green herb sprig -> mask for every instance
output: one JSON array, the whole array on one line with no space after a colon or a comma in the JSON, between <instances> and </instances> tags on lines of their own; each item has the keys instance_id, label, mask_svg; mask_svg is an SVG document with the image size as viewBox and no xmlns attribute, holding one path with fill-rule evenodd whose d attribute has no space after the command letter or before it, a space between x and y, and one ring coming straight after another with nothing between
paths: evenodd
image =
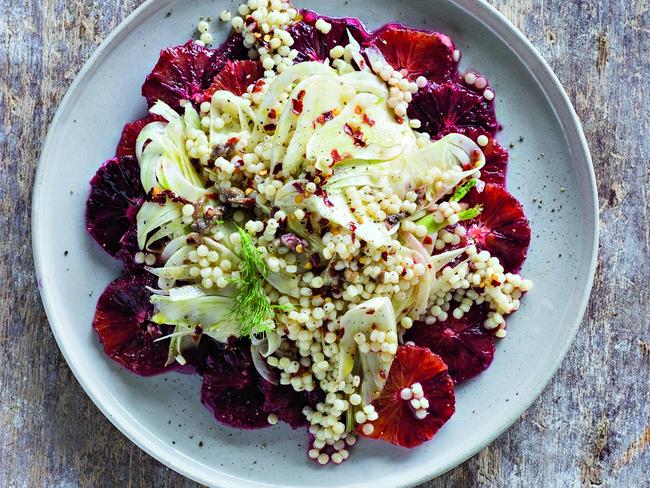
<instances>
[{"instance_id":1,"label":"green herb sprig","mask_svg":"<svg viewBox=\"0 0 650 488\"><path fill-rule=\"evenodd\" d=\"M262 334L274 330L275 310L288 311L292 309L291 305L272 305L262 283L268 277L269 269L261 254L250 236L245 230L238 228L241 243L240 260L240 278L231 281L239 288L234 300L232 315L239 325L241 337Z\"/></svg>"},{"instance_id":2,"label":"green herb sprig","mask_svg":"<svg viewBox=\"0 0 650 488\"><path fill-rule=\"evenodd\" d=\"M477 182L476 178L472 178L465 183L463 185L459 186L451 198L450 201L458 202L467 195L467 194L472 188L476 186Z\"/></svg>"},{"instance_id":3,"label":"green herb sprig","mask_svg":"<svg viewBox=\"0 0 650 488\"><path fill-rule=\"evenodd\" d=\"M459 221L471 220L479 216L482 211L482 205L477 205L462 211L458 215Z\"/></svg>"},{"instance_id":4,"label":"green herb sprig","mask_svg":"<svg viewBox=\"0 0 650 488\"><path fill-rule=\"evenodd\" d=\"M446 220L440 223L435 222L432 214L429 214L416 221L416 224L425 226L430 234L436 232L449 225ZM464 198L477 183L477 179L473 178L462 185L458 187L450 199L450 201L458 202ZM470 220L477 217L482 211L482 206L476 204L476 206L466 209L457 214L460 221Z\"/></svg>"}]
</instances>

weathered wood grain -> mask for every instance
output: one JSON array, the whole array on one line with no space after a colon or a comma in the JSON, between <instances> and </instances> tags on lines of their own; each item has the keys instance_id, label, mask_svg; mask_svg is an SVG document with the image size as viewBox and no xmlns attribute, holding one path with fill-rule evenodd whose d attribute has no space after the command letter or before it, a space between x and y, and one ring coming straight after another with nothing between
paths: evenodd
<instances>
[{"instance_id":1,"label":"weathered wood grain","mask_svg":"<svg viewBox=\"0 0 650 488\"><path fill-rule=\"evenodd\" d=\"M509 431L475 457L425 487L555 487L591 486L649 487L650 447L650 229L649 223L650 157L650 56L650 8L647 0L493 0L493 4L519 27L541 51L560 78L583 121L597 172L602 217L600 260L592 300L573 347L553 381L529 411ZM0 337L0 487L190 487L197 486L154 461L123 437L101 414L81 390L59 352L49 330L35 284L29 238L31 188L40 146L55 110L72 78L97 45L142 0L0 0Z\"/></svg>"}]
</instances>

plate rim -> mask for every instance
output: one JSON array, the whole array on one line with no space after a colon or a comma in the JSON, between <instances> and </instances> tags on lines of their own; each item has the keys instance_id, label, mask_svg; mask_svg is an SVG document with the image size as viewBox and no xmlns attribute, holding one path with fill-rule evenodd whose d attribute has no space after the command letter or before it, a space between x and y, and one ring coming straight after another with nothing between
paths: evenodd
<instances>
[{"instance_id":1,"label":"plate rim","mask_svg":"<svg viewBox=\"0 0 650 488\"><path fill-rule=\"evenodd\" d=\"M583 319L591 294L597 263L599 236L599 212L596 179L591 156L580 120L566 92L554 72L536 48L504 15L484 0L448 0L476 19L507 44L520 59L547 98L561 126L563 135L570 141L579 143L574 152L579 153L585 161L591 189L591 201L593 220L591 228L593 239L585 286L576 309L577 313L570 322L569 332L561 349L541 381L532 389L528 399L514 412L503 420L494 431L457 456L454 461L430 470L416 473L412 476L403 478L399 485L392 486L406 487L425 482L439 476L461 464L491 443L513 425L542 393L565 358ZM224 488L238 488L244 486L270 486L264 483L252 482L220 471L218 480L189 469L196 460L169 446L163 445L154 434L141 427L130 414L115 415L115 401L107 395L98 394L76 364L70 351L66 350L60 332L52 320L55 309L47 289L40 284L44 266L39 248L42 241L39 230L40 189L43 183L45 161L58 126L67 111L72 95L94 68L96 63L113 44L137 26L136 20L147 11L171 0L146 0L122 21L100 44L85 63L66 91L51 122L43 144L33 185L31 212L32 251L39 291L51 330L68 366L85 392L106 418L128 439L164 465L190 479L211 486L220 486ZM374 481L377 487L389 486L382 482ZM572 136L567 135L569 130L573 130Z\"/></svg>"}]
</instances>

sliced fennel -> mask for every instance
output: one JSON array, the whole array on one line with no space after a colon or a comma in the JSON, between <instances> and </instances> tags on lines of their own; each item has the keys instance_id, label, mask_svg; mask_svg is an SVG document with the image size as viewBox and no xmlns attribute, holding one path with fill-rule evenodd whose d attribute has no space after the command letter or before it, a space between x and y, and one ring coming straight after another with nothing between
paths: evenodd
<instances>
[{"instance_id":1,"label":"sliced fennel","mask_svg":"<svg viewBox=\"0 0 650 488\"><path fill-rule=\"evenodd\" d=\"M219 90L212 96L210 111L210 121L209 142L211 146L225 144L233 138L241 138L248 135L257 122L257 116L251 107L250 101L224 90ZM226 124L224 120L224 114L229 117L230 122ZM221 120L221 129L218 128L217 119Z\"/></svg>"},{"instance_id":2,"label":"sliced fennel","mask_svg":"<svg viewBox=\"0 0 650 488\"><path fill-rule=\"evenodd\" d=\"M343 83L338 78L334 79L331 75L319 75L310 77L299 83L293 91L288 102L284 105L273 140L273 161L282 161L284 174L288 175L293 173L300 168L305 157L305 149L312 136L317 130L316 120L324 113L340 112L343 108L345 91ZM294 100L301 96L302 109L300 113L296 114L291 100Z\"/></svg>"},{"instance_id":3,"label":"sliced fennel","mask_svg":"<svg viewBox=\"0 0 650 488\"><path fill-rule=\"evenodd\" d=\"M369 186L380 189L389 186L402 199L408 191L424 185L430 191L433 201L440 199L462 181L476 172L484 165L485 159L480 147L470 139L460 134L449 134L441 139L391 161L379 164L358 164L344 167L331 178L326 185L326 189L342 189L352 186Z\"/></svg>"},{"instance_id":4,"label":"sliced fennel","mask_svg":"<svg viewBox=\"0 0 650 488\"><path fill-rule=\"evenodd\" d=\"M341 81L348 85L352 86L358 93L367 93L375 95L377 99L376 103L381 103L388 99L389 93L387 86L379 77L369 72L361 72L356 71L339 76Z\"/></svg>"},{"instance_id":5,"label":"sliced fennel","mask_svg":"<svg viewBox=\"0 0 650 488\"><path fill-rule=\"evenodd\" d=\"M311 76L322 75L336 76L336 71L322 63L318 62L304 62L295 64L284 71L276 77L270 85L264 100L257 112L258 120L266 120L268 116L268 112L276 105L287 88L296 82Z\"/></svg>"},{"instance_id":6,"label":"sliced fennel","mask_svg":"<svg viewBox=\"0 0 650 488\"><path fill-rule=\"evenodd\" d=\"M151 243L161 238L180 232L185 228L182 222L182 204L170 201L168 201L162 205L154 202L145 202L139 210L136 218L137 226L137 238L139 249L145 249ZM149 235L156 230L155 234Z\"/></svg>"},{"instance_id":7,"label":"sliced fennel","mask_svg":"<svg viewBox=\"0 0 650 488\"><path fill-rule=\"evenodd\" d=\"M362 223L353 214L346 199L340 192L335 190L327 193L327 195L312 195L305 198L294 183L289 183L279 190L276 197L275 205L290 215L297 208L305 209L317 216L348 230L353 228L356 236L378 248L387 245L390 241L390 233L386 226L383 222L375 222L368 217L364 218Z\"/></svg>"},{"instance_id":8,"label":"sliced fennel","mask_svg":"<svg viewBox=\"0 0 650 488\"><path fill-rule=\"evenodd\" d=\"M340 320L341 329L345 331L339 345L339 365L337 381L342 381L350 374L361 374L361 394L364 404L368 404L378 397L383 389L391 367L395 352L370 350L364 353L360 351L354 336L358 334L364 334L366 342L370 342L369 337L374 329L394 339L395 351L397 347L397 330L396 317L390 299L386 297L377 297L364 302L348 310ZM358 372L354 368L358 368Z\"/></svg>"},{"instance_id":9,"label":"sliced fennel","mask_svg":"<svg viewBox=\"0 0 650 488\"><path fill-rule=\"evenodd\" d=\"M150 114L158 115L164 118L168 123L181 117L178 112L177 112L165 103L159 100L149 109Z\"/></svg>"},{"instance_id":10,"label":"sliced fennel","mask_svg":"<svg viewBox=\"0 0 650 488\"><path fill-rule=\"evenodd\" d=\"M196 334L198 326L200 333L207 335L220 342L226 342L230 336L238 336L238 325L228 316L233 305L233 298L226 292L222 295L209 294L199 287L189 285L184 287L173 288L168 295L155 294L150 297L154 307L154 314L151 320L156 323L175 325L179 331L175 331L176 336Z\"/></svg>"},{"instance_id":11,"label":"sliced fennel","mask_svg":"<svg viewBox=\"0 0 650 488\"><path fill-rule=\"evenodd\" d=\"M310 164L331 165L332 155L339 154L335 159L358 159L362 161L383 161L392 159L415 148L415 135L407 124L399 124L386 103L388 89L381 79L369 71L347 73L341 76L334 70L320 63L300 63L287 69L272 81L264 100L256 114L258 122L254 140L262 140L262 127L275 126L272 141L272 160L282 162L282 170L285 175L296 174L307 160ZM289 97L281 98L288 88L290 92ZM274 113L272 123L268 123L270 112ZM357 132L356 144L351 131Z\"/></svg>"},{"instance_id":12,"label":"sliced fennel","mask_svg":"<svg viewBox=\"0 0 650 488\"><path fill-rule=\"evenodd\" d=\"M185 104L185 116L173 118L170 113L165 115L172 119L166 124L157 121L147 125L141 132L136 142L136 155L141 167L141 181L144 189L147 193L155 188L170 190L182 198L195 202L203 198L206 192L203 180L192 164L186 150L186 145L191 130L196 130L198 115L191 104ZM168 112L163 103L158 101L156 112L161 113Z\"/></svg>"},{"instance_id":13,"label":"sliced fennel","mask_svg":"<svg viewBox=\"0 0 650 488\"><path fill-rule=\"evenodd\" d=\"M282 294L296 298L300 298L299 276L281 271L277 272L271 272L270 270L265 280L278 291Z\"/></svg>"},{"instance_id":14,"label":"sliced fennel","mask_svg":"<svg viewBox=\"0 0 650 488\"><path fill-rule=\"evenodd\" d=\"M306 158L315 161L332 158L332 154L336 151L342 161L348 160L376 162L391 160L415 148L415 137L413 131L405 124L399 124L392 113L379 97L371 93L359 93L350 101L339 115L316 131L307 144Z\"/></svg>"}]
</instances>

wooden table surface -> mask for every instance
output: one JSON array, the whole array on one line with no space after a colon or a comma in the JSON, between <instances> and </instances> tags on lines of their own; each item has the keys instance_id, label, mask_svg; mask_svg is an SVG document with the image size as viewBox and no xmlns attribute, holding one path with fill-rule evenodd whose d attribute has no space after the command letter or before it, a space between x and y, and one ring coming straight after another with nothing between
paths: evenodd
<instances>
[{"instance_id":1,"label":"wooden table surface","mask_svg":"<svg viewBox=\"0 0 650 488\"><path fill-rule=\"evenodd\" d=\"M630 488L650 486L650 262L649 199L650 184L650 9L648 0L493 0L493 4L522 30L546 58L559 77L581 117L593 156L600 196L601 232L600 259L591 302L570 353L546 390L523 417L499 439L464 464L424 486L536 487L611 486ZM47 324L35 282L30 243L30 204L32 183L42 141L59 102L78 70L105 36L142 0L0 0L0 487L192 487L197 485L158 463L126 439L103 416L84 393L63 360Z\"/></svg>"}]
</instances>

